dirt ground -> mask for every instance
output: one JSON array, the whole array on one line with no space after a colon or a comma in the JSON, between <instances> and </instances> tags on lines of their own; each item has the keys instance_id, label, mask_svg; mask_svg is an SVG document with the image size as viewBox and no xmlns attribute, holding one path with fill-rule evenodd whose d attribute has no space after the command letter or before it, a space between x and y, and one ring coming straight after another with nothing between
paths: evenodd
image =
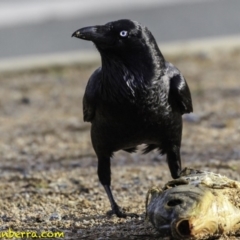
<instances>
[{"instance_id":1,"label":"dirt ground","mask_svg":"<svg viewBox=\"0 0 240 240\"><path fill-rule=\"evenodd\" d=\"M29 230L40 232L44 230L65 232L65 239L164 239L154 231L150 225L144 222L144 203L147 190L154 185L161 186L170 179L165 157L153 152L146 155L117 152L112 162L112 188L118 204L128 211L139 214L138 218L119 219L115 217L107 217L106 213L110 208L105 192L99 183L96 173L97 161L91 145L89 130L91 125L82 122L82 98L87 80L97 66L72 66L72 67L35 70L29 72L7 73L0 75L0 191L0 232L10 228L16 231ZM225 175L240 182L240 52L240 48L231 51L201 52L191 55L165 56L177 66L188 81L192 94L194 109L194 114L184 116L184 127L181 153L184 166L208 170Z\"/></svg>"}]
</instances>

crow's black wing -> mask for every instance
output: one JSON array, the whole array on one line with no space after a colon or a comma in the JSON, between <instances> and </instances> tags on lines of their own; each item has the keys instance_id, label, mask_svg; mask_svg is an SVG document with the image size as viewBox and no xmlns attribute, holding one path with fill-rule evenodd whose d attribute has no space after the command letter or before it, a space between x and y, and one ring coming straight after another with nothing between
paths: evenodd
<instances>
[{"instance_id":1,"label":"crow's black wing","mask_svg":"<svg viewBox=\"0 0 240 240\"><path fill-rule=\"evenodd\" d=\"M189 113L193 111L193 109L191 95L189 88L186 81L178 69L172 64L168 62L166 62L164 75L163 78L167 80L169 88L169 92L168 99L171 106L174 109L181 112L181 114Z\"/></svg>"},{"instance_id":2,"label":"crow's black wing","mask_svg":"<svg viewBox=\"0 0 240 240\"><path fill-rule=\"evenodd\" d=\"M94 72L91 76L87 84L85 92L83 99L83 118L85 122L92 122L93 118L94 119L97 101L98 97L97 94L101 78L101 68L96 69Z\"/></svg>"},{"instance_id":3,"label":"crow's black wing","mask_svg":"<svg viewBox=\"0 0 240 240\"><path fill-rule=\"evenodd\" d=\"M170 78L170 79L169 100L170 104L175 106L180 110L181 114L183 114L193 112L193 109L191 95L189 88L186 81L183 76L179 73L180 74L175 75Z\"/></svg>"}]
</instances>

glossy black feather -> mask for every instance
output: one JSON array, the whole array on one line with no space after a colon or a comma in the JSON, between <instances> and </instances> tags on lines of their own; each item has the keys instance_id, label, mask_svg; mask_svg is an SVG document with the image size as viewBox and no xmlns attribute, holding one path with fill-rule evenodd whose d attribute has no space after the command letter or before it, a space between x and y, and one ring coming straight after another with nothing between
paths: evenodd
<instances>
[{"instance_id":1,"label":"glossy black feather","mask_svg":"<svg viewBox=\"0 0 240 240\"><path fill-rule=\"evenodd\" d=\"M101 76L100 74L101 68L96 69L90 78L86 87L85 93L83 99L83 117L85 122L90 122L94 119L97 101L97 96L99 85L100 87Z\"/></svg>"},{"instance_id":2,"label":"glossy black feather","mask_svg":"<svg viewBox=\"0 0 240 240\"><path fill-rule=\"evenodd\" d=\"M146 154L159 147L157 146L159 145L152 144L148 144L150 145L146 145L142 152L144 154Z\"/></svg>"},{"instance_id":3,"label":"glossy black feather","mask_svg":"<svg viewBox=\"0 0 240 240\"><path fill-rule=\"evenodd\" d=\"M171 64L170 63L166 63L167 69L166 73L169 78L170 83L169 96L169 101L173 107L177 110L178 110L183 114L193 112L193 108L192 103L191 96L189 88L185 79L181 74L179 70Z\"/></svg>"},{"instance_id":4,"label":"glossy black feather","mask_svg":"<svg viewBox=\"0 0 240 240\"><path fill-rule=\"evenodd\" d=\"M132 148L124 149L123 150L129 153L133 153L137 151L137 148L135 147Z\"/></svg>"}]
</instances>

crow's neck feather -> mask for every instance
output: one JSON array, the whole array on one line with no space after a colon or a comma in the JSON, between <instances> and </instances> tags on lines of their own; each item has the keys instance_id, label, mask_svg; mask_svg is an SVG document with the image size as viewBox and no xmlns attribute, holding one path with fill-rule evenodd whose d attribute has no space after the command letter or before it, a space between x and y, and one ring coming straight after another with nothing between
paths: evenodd
<instances>
[{"instance_id":1,"label":"crow's neck feather","mask_svg":"<svg viewBox=\"0 0 240 240\"><path fill-rule=\"evenodd\" d=\"M129 101L133 101L135 97L136 89L144 88L144 78L141 70L133 66L126 65L126 63L119 60L115 58L107 56L102 56L102 84L101 82L102 87L101 89L102 97L106 97L108 99L112 101L122 102Z\"/></svg>"},{"instance_id":2,"label":"crow's neck feather","mask_svg":"<svg viewBox=\"0 0 240 240\"><path fill-rule=\"evenodd\" d=\"M108 97L113 99L132 100L134 101L136 95L142 94L148 90L146 89L152 85L152 81L156 81L156 75L161 76L165 65L165 61L154 39L149 39L148 45L146 45L141 48L136 48L128 49L128 51L121 51L117 52L104 50L99 50L101 56L102 64L102 94Z\"/></svg>"}]
</instances>

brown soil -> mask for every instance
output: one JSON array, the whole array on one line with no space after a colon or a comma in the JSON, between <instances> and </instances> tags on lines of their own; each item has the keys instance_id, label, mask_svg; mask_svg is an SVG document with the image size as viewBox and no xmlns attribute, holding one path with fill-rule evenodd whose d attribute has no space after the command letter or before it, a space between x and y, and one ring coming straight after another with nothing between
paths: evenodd
<instances>
[{"instance_id":1,"label":"brown soil","mask_svg":"<svg viewBox=\"0 0 240 240\"><path fill-rule=\"evenodd\" d=\"M130 212L136 213L140 216L136 218L119 219L115 216L108 218L105 213L109 210L109 204L105 193L98 181L96 173L97 161L91 145L89 130L90 125L82 122L82 98L87 80L97 66L74 66L70 67L46 69L0 75L0 190L1 194L0 203L0 232L10 228L17 231L24 230L35 230L40 232L44 230L57 231L61 230L65 232L65 239L161 239L148 223L144 223L144 204L147 191L153 185L163 186L170 178L165 158L156 152L143 155L139 152L131 155L124 152L118 152L112 161L112 188L118 204ZM230 52L216 52L166 57L178 67L187 79L192 93L194 108L194 115L184 116L184 125L182 147L182 156L183 166L201 169L223 174L235 180L240 181L240 61L240 48Z\"/></svg>"}]
</instances>

